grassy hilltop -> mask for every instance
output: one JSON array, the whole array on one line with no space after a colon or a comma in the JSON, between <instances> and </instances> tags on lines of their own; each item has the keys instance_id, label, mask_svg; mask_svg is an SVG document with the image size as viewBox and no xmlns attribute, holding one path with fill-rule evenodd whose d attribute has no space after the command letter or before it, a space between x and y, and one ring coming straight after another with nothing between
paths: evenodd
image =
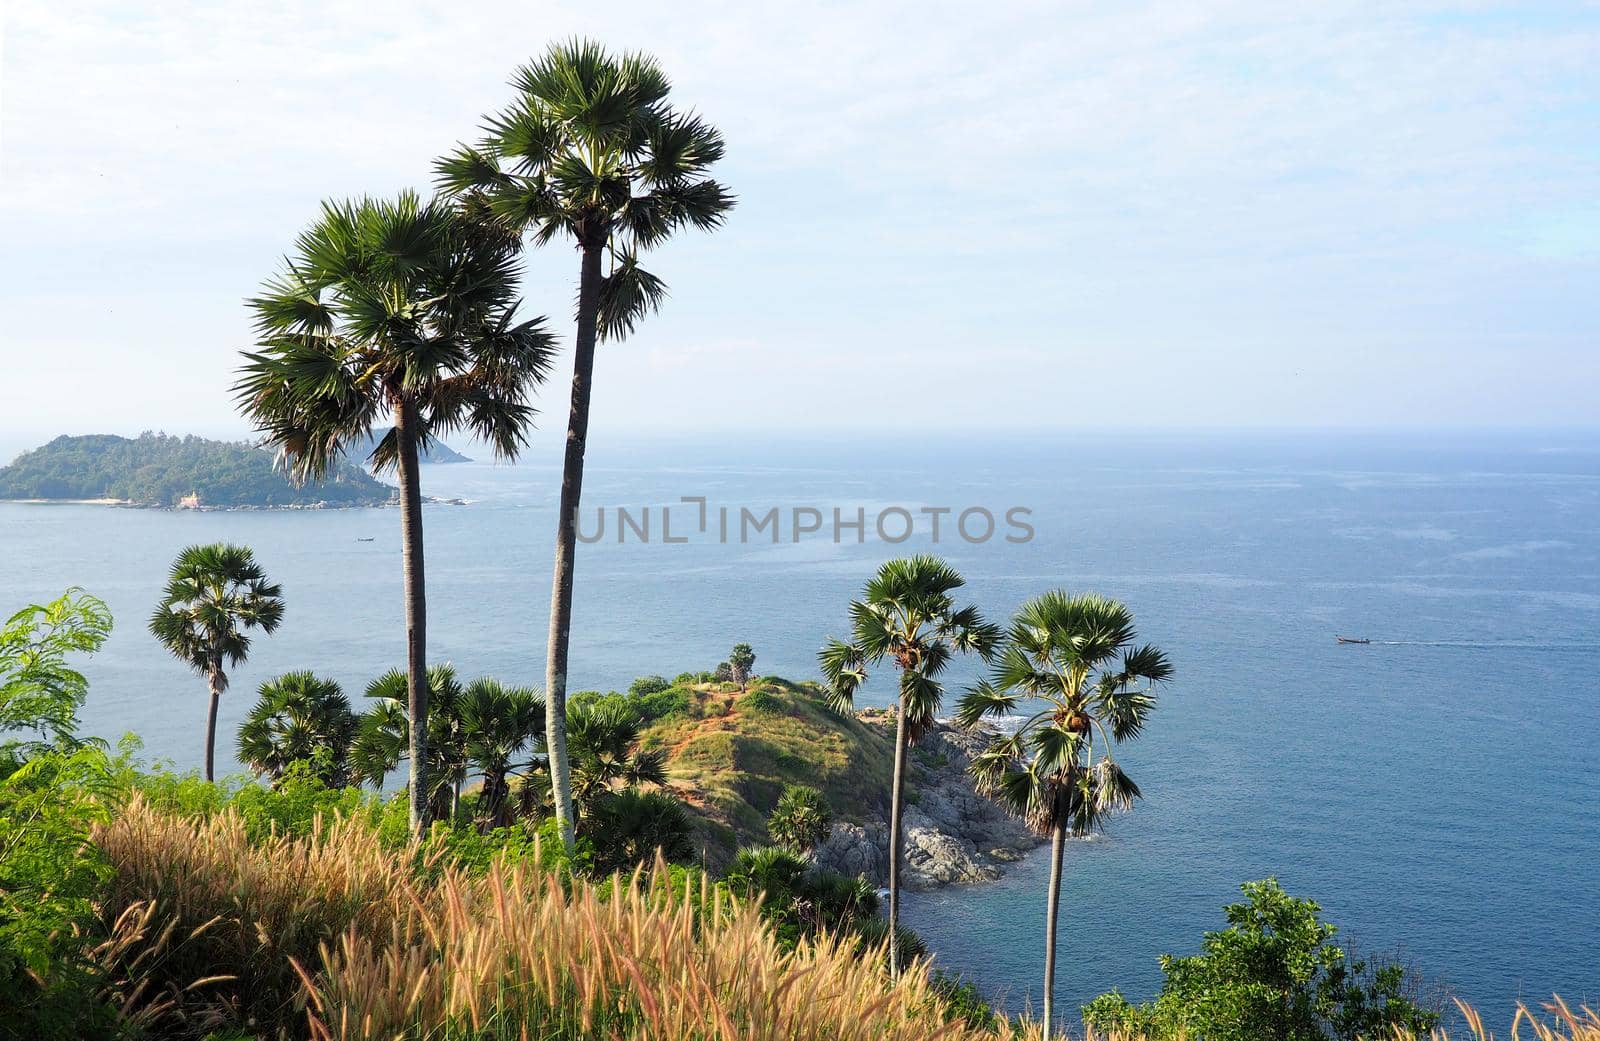
<instances>
[{"instance_id":1,"label":"grassy hilltop","mask_svg":"<svg viewBox=\"0 0 1600 1041\"><path fill-rule=\"evenodd\" d=\"M745 692L728 683L684 683L671 688L677 707L651 725L644 734L643 747L666 751L669 786L697 814L697 842L712 863L724 863L739 846L769 842L766 821L786 784L805 784L821 789L837 819L858 822L887 814L887 787L893 759L893 743L884 731L858 719L841 717L828 710L818 684L769 677L752 679Z\"/></svg>"}]
</instances>

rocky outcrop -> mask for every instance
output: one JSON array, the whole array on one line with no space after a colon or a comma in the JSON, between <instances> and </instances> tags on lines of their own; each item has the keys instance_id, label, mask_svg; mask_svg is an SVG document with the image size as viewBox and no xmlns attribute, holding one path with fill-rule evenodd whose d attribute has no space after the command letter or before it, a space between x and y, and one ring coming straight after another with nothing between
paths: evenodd
<instances>
[{"instance_id":1,"label":"rocky outcrop","mask_svg":"<svg viewBox=\"0 0 1600 1041\"><path fill-rule=\"evenodd\" d=\"M912 749L907 779L904 886L913 890L999 879L1006 864L1019 860L1042 841L992 802L975 794L967 770L971 757L994 737L993 730L960 731L941 722ZM886 819L857 823L836 823L827 841L814 852L818 866L850 876L861 875L881 885L887 880L889 832ZM893 718L882 712L862 712L862 720L891 730Z\"/></svg>"}]
</instances>

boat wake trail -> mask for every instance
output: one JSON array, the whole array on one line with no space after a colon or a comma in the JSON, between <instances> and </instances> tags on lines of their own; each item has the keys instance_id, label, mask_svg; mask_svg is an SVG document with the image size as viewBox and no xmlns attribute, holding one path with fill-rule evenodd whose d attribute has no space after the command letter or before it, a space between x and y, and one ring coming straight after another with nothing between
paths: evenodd
<instances>
[{"instance_id":1,"label":"boat wake trail","mask_svg":"<svg viewBox=\"0 0 1600 1041\"><path fill-rule=\"evenodd\" d=\"M1545 651L1600 651L1600 643L1567 643L1500 641L1407 640L1372 640L1372 645L1402 647L1406 646L1475 649L1536 650Z\"/></svg>"}]
</instances>

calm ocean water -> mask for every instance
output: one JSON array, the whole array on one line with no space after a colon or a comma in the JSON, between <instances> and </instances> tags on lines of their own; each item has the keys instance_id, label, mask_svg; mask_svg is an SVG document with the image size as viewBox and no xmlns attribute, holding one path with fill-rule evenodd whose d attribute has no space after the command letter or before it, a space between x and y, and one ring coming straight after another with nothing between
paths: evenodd
<instances>
[{"instance_id":1,"label":"calm ocean water","mask_svg":"<svg viewBox=\"0 0 1600 1041\"><path fill-rule=\"evenodd\" d=\"M1276 874L1291 892L1316 898L1360 950L1403 949L1426 978L1443 981L1505 1026L1515 999L1600 1000L1600 607L1600 435L1097 436L1051 433L957 446L887 435L826 442L594 439L584 525L593 531L596 507L652 507L651 544L616 544L613 513L602 542L580 548L573 659L574 688L623 686L635 675L711 667L740 639L757 647L759 672L813 676L816 647L845 626L845 604L881 559L936 548L968 575L972 597L998 619L1028 595L1055 586L1102 591L1132 604L1143 636L1168 650L1179 669L1146 736L1122 757L1147 797L1104 836L1069 848L1064 898L1060 996L1069 1007L1113 986L1145 998L1159 986L1157 954L1191 952L1244 880ZM180 513L71 506L0 505L0 609L52 596L77 583L107 599L119 620L116 635L86 669L94 687L84 720L99 735L139 732L150 755L199 764L204 684L162 653L142 628L172 556L187 543L223 539L249 543L289 598L285 625L258 645L223 703L223 735L230 735L263 678L295 666L333 675L355 696L370 677L402 660L398 517L391 509L302 513ZM547 431L524 464L426 467L425 493L472 503L427 508L431 656L473 674L540 682L560 439ZM1015 1006L1037 1001L1045 863L1036 855L994 885L910 896L906 914L949 968L963 971ZM908 543L887 546L870 532L870 518L888 506L1029 507L1036 536L1025 545L946 538L930 547L925 520ZM785 510L782 543L718 544L716 507ZM789 542L789 509L868 511L866 544L819 533ZM700 535L682 495L708 498L711 534ZM673 503L672 531L690 543L663 544L659 509ZM1336 646L1334 633L1370 636L1371 647ZM884 703L889 687L876 683L864 701Z\"/></svg>"}]
</instances>

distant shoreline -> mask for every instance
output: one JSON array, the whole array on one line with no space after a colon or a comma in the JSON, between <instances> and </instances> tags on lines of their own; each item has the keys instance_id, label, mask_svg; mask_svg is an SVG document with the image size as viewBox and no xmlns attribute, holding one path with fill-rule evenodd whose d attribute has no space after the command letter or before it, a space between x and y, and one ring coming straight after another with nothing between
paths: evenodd
<instances>
[{"instance_id":1,"label":"distant shoreline","mask_svg":"<svg viewBox=\"0 0 1600 1041\"><path fill-rule=\"evenodd\" d=\"M109 506L130 509L176 512L239 512L383 509L397 505L394 501L379 503L340 503L321 501L308 503L265 505L219 505L177 506L110 498L88 499L33 499L0 499L0 505L38 505L51 506L80 505ZM431 505L470 506L468 499L424 497L424 504Z\"/></svg>"}]
</instances>

